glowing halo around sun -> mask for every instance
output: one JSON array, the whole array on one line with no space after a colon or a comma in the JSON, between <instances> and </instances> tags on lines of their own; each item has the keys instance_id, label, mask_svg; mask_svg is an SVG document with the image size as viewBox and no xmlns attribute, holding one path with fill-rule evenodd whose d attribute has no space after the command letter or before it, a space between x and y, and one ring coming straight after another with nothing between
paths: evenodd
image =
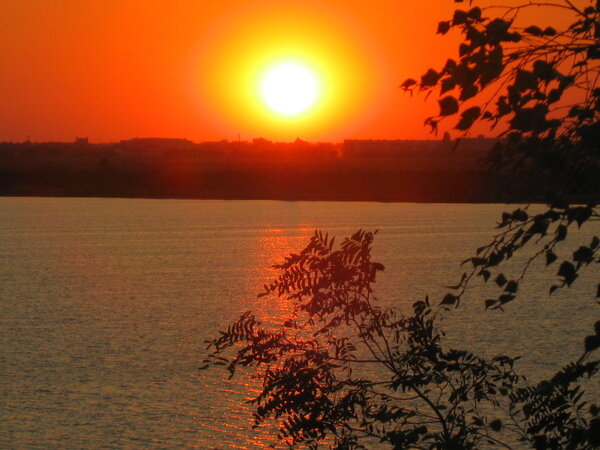
<instances>
[{"instance_id":1,"label":"glowing halo around sun","mask_svg":"<svg viewBox=\"0 0 600 450\"><path fill-rule=\"evenodd\" d=\"M268 107L273 111L284 116L295 116L305 112L315 105L319 95L320 88L318 80L314 73L310 70L306 66L296 62L286 62L277 64L269 68L262 78L260 88L260 93L263 100Z\"/></svg>"},{"instance_id":2,"label":"glowing halo around sun","mask_svg":"<svg viewBox=\"0 0 600 450\"><path fill-rule=\"evenodd\" d=\"M249 6L234 13L203 38L189 60L190 68L187 85L191 103L206 126L223 136L262 137L274 141L289 142L299 138L311 141L333 141L359 135L365 124L370 124L379 113L381 103L390 99L376 90L382 81L389 81L377 67L386 67L387 62L369 39L353 39L361 34L350 24L339 29L331 26L339 17L323 15L321 9L309 13L300 8L291 12L287 3L279 2L283 6L261 13L255 8L256 2L247 2ZM394 79L389 82L393 89Z\"/></svg>"}]
</instances>

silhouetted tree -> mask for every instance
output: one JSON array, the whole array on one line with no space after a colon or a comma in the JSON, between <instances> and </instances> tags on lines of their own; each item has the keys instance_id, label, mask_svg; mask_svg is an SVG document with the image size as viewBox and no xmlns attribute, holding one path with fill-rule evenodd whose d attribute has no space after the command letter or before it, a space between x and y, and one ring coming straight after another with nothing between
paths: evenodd
<instances>
[{"instance_id":1,"label":"silhouetted tree","mask_svg":"<svg viewBox=\"0 0 600 450\"><path fill-rule=\"evenodd\" d=\"M469 352L444 348L435 319L441 308L432 307L428 299L414 303L412 314L406 316L394 308L384 309L377 306L373 288L377 273L384 269L382 264L371 261L370 253L374 233L360 231L342 242L339 249L334 248L334 239L316 232L305 249L298 254L292 254L277 268L280 274L260 295L284 297L292 303L291 313L279 323L262 326L249 311L209 343L213 351L205 364L226 365L232 377L239 367L256 367L261 376L263 391L251 402L256 405L255 421L257 425L271 417L279 422L279 437L291 445L304 444L315 446L322 441L338 448L354 448L364 445L387 443L396 448L480 448L483 442L500 442L496 433L501 426L499 421L490 421L480 410L508 403L508 394L519 379L513 370L513 359L498 357L488 361ZM238 349L230 359L226 351L233 347Z\"/></svg>"},{"instance_id":2,"label":"silhouetted tree","mask_svg":"<svg viewBox=\"0 0 600 450\"><path fill-rule=\"evenodd\" d=\"M568 0L559 0L552 2L525 2L516 6L500 7L502 17L486 16L487 12L496 8L456 10L452 21L439 22L438 33L445 34L455 27L465 37L459 48L459 60L449 59L440 71L430 69L417 81L408 78L402 85L403 89L433 92L439 87L439 115L427 118L426 123L436 128L439 122L450 116L461 114L455 129L468 131L477 120L490 122L493 128L502 123L506 129L501 133L506 139L495 146L487 161L491 169L502 174L506 178L505 190L510 190L514 181L527 182L532 194L545 197L549 208L543 213L530 215L526 208L503 214L498 227L502 230L491 245L478 249L476 257L471 259L475 274L489 280L492 270L532 240L542 245L541 250L534 258L545 257L548 266L556 261L555 247L558 242L565 240L571 225L580 227L585 223L599 218L597 207L600 195L600 88L600 3L595 1L572 2ZM576 251L570 261L562 264L558 274L562 281L551 290L571 285L581 270L598 261L599 240L595 237L590 244ZM519 26L518 15L526 8L556 9L561 15L571 14L574 21L563 29L537 25ZM515 294L521 277L510 284L499 274L495 281L510 294ZM488 307L499 307L515 298L511 296L488 303ZM470 280L471 274L464 277L461 288ZM471 106L472 101L482 101L481 106ZM578 205L572 206L573 199L577 200Z\"/></svg>"},{"instance_id":3,"label":"silhouetted tree","mask_svg":"<svg viewBox=\"0 0 600 450\"><path fill-rule=\"evenodd\" d=\"M303 252L289 256L279 268L279 278L265 287L264 295L288 298L293 310L283 323L262 325L248 312L211 342L212 353L205 363L227 366L232 376L239 367L256 367L262 379L262 392L254 399L256 424L270 418L279 421L281 438L291 445L327 443L337 448L355 448L385 443L395 448L461 449L465 448L530 446L537 449L600 448L600 409L583 401L582 378L597 375L600 363L595 356L600 345L600 320L589 333L580 355L549 379L527 387L513 369L513 360L505 355L488 360L468 352L444 348L437 319L448 309L458 307L467 286L476 277L495 282L500 291L497 297L485 301L486 308L501 309L516 298L519 285L534 260L544 258L548 267L559 261L558 243L566 240L571 229L599 219L600 147L600 90L597 86L600 75L600 2L559 0L546 2L526 2L510 7L457 9L452 19L438 24L441 35L455 28L463 34L458 59L449 59L441 70L429 69L419 81L410 79L401 84L406 91L439 92L440 114L425 120L435 131L441 121L459 114L455 128L466 133L476 121L487 121L506 138L493 149L488 161L490 168L506 178L506 189L515 184L547 200L547 207L539 214L524 206L502 215L495 238L465 262L471 265L455 288L434 307L427 299L414 303L411 315L377 306L372 284L383 266L370 260L371 233L360 231L334 249L333 240L317 232ZM594 236L588 245L578 246L557 270L558 282L550 287L550 292L572 285L583 271L600 263L600 239ZM519 14L526 8L555 9L574 18L565 28L519 23ZM527 246L538 246L514 278L501 272L504 263ZM238 349L231 358L226 352L232 348Z\"/></svg>"},{"instance_id":4,"label":"silhouetted tree","mask_svg":"<svg viewBox=\"0 0 600 450\"><path fill-rule=\"evenodd\" d=\"M600 2L557 0L548 2L524 2L506 6L456 10L452 19L438 23L438 33L445 34L454 28L462 33L458 59L449 59L441 70L429 69L418 81L410 79L401 84L404 89L439 93L439 115L427 118L426 123L435 130L440 122L455 114L461 116L454 128L466 132L478 121L487 121L493 129L499 126L505 139L496 145L487 160L489 168L504 179L503 191L525 190L527 197L545 200L546 209L534 213L530 206L503 213L498 225L499 231L489 244L477 249L475 256L466 261L473 267L465 273L454 291L446 295L441 304L456 307L473 277L494 281L500 290L498 297L485 300L485 308L500 309L516 298L519 285L536 259L544 259L546 266L557 265L558 281L550 286L550 294L561 288L570 287L585 270L600 263L600 239L595 235L587 245L575 246L560 263L558 244L566 241L571 229L599 219L600 187L600 27ZM596 374L600 363L591 354L600 347L600 321L593 332L585 337L582 354L553 377L532 388L520 390L514 399L522 402L529 433L537 433L536 448L577 448L586 425L597 446L600 423L596 407L590 411L592 418L577 425L547 411L548 405L568 403L579 391L578 379ZM523 23L519 16L526 9L551 11L567 25L560 27L544 24ZM524 248L533 246L533 254L512 278L503 272L504 264ZM600 299L600 283L595 294Z\"/></svg>"},{"instance_id":5,"label":"silhouetted tree","mask_svg":"<svg viewBox=\"0 0 600 450\"><path fill-rule=\"evenodd\" d=\"M387 444L394 448L462 449L521 446L526 445L537 448L594 448L600 444L600 420L597 407L584 411L583 389L575 382L583 376L591 376L597 371L598 363L581 360L566 367L553 378L534 387L520 386L522 381L513 368L514 360L503 355L487 360L467 351L449 348L443 344L437 318L446 310L447 299L433 307L428 298L414 303L410 314L378 306L373 285L384 265L370 260L374 233L359 231L335 248L334 239L316 232L305 249L286 258L283 264L275 266L280 275L260 295L291 302L291 311L278 323L262 324L248 311L208 344L212 350L202 369L215 365L226 366L232 378L239 368L251 368L261 381L263 389L251 402L256 408L254 416L256 426L269 419L275 420L279 428L279 438L290 445L329 445L335 448L361 448ZM595 338L600 340L600 325L598 321Z\"/></svg>"}]
</instances>

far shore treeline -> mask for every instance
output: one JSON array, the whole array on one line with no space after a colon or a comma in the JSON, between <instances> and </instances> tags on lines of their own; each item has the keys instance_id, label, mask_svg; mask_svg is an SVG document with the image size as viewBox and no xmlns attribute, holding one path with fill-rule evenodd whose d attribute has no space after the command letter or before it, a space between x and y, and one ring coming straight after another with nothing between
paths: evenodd
<instances>
[{"instance_id":1,"label":"far shore treeline","mask_svg":"<svg viewBox=\"0 0 600 450\"><path fill-rule=\"evenodd\" d=\"M501 182L486 169L485 158L498 140L482 137L461 139L458 145L447 135L441 140L347 140L342 143L310 143L299 140L289 143L272 142L264 139L196 143L183 139L133 139L114 143L92 144L80 138L70 143L0 142L0 196L71 196L234 199L315 200L417 202L529 202L538 200L517 187L510 194L498 188Z\"/></svg>"}]
</instances>

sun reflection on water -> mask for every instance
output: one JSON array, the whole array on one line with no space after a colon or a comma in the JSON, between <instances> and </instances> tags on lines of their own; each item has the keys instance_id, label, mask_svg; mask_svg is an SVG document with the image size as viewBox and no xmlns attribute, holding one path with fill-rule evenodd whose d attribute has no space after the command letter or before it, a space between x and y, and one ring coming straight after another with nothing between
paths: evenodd
<instances>
[{"instance_id":1,"label":"sun reflection on water","mask_svg":"<svg viewBox=\"0 0 600 450\"><path fill-rule=\"evenodd\" d=\"M277 439L277 422L266 422L250 432L254 424L253 414L256 405L249 404L261 391L259 378L261 373L253 368L244 373L240 373L230 380L223 379L222 384L216 389L220 396L239 399L228 402L230 409L226 412L228 420L218 417L213 420L214 427L225 426L231 435L242 437L247 444L241 446L234 446L230 448L285 448L285 446L273 446ZM257 294L265 290L263 286L276 278L279 272L272 266L282 263L286 255L299 252L315 229L315 225L304 223L290 228L272 226L258 231L259 235L251 241L253 245L249 252L253 268L247 279L244 291ZM264 327L276 329L289 317L293 307L292 302L284 297L278 298L272 295L260 297L252 295L244 300L244 308L240 313L248 310L253 312ZM227 378L224 372L222 378Z\"/></svg>"},{"instance_id":2,"label":"sun reflection on water","mask_svg":"<svg viewBox=\"0 0 600 450\"><path fill-rule=\"evenodd\" d=\"M297 228L286 228L274 227L262 230L261 235L254 241L256 244L252 251L255 268L255 274L248 281L249 291L258 293L264 291L263 286L277 277L278 271L273 266L277 264L281 264L287 255L301 251L307 239L314 231L314 225L304 224L299 224ZM292 303L284 297L265 296L248 299L248 310L252 310L263 324L276 326L286 320L292 308Z\"/></svg>"}]
</instances>

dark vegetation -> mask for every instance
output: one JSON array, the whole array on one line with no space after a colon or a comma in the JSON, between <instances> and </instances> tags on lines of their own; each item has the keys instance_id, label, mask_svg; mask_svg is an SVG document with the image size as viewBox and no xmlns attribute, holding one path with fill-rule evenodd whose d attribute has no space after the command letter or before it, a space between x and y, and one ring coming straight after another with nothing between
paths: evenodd
<instances>
[{"instance_id":1,"label":"dark vegetation","mask_svg":"<svg viewBox=\"0 0 600 450\"><path fill-rule=\"evenodd\" d=\"M250 142L218 142L196 143L180 139L135 139L112 144L64 143L0 143L0 195L142 197L169 198L314 200L449 202L479 202L536 200L519 194L519 188L509 197L502 194L497 177L491 176L481 163L497 140L482 138L464 139L458 149L448 140L408 141L347 141L342 144L296 142L292 143L274 143L260 138Z\"/></svg>"},{"instance_id":2,"label":"dark vegetation","mask_svg":"<svg viewBox=\"0 0 600 450\"><path fill-rule=\"evenodd\" d=\"M279 428L279 439L290 445L301 444L313 447L323 444L339 448L370 448L384 445L396 448L468 449L473 448L597 448L600 444L600 419L598 406L586 404L578 379L595 375L599 361L589 359L594 347L586 347L576 362L568 364L551 379L529 387L514 369L514 359L504 356L485 358L444 344L438 320L451 302L432 303L428 298L414 303L411 311L379 307L373 285L384 266L371 260L372 233L359 231L336 247L332 238L317 232L303 251L288 256L277 268L280 276L265 286L263 295L271 296L273 301L290 301L292 308L288 316L279 323L262 324L248 311L210 342L211 352L203 367L225 366L232 377L242 368L254 368L262 382L262 391L251 401L256 407L254 415L256 426L272 418ZM592 337L597 347L600 338L599 321Z\"/></svg>"},{"instance_id":3,"label":"dark vegetation","mask_svg":"<svg viewBox=\"0 0 600 450\"><path fill-rule=\"evenodd\" d=\"M291 302L290 316L280 324L261 324L248 312L208 342L211 351L205 365L225 365L232 376L241 368L253 367L262 382L262 392L254 399L256 424L272 418L279 425L279 438L290 445L303 444L315 447L320 443L337 448L360 448L387 445L392 448L439 449L499 448L576 449L600 448L600 408L598 404L597 374L600 367L600 320L591 330L581 330L581 352L548 379L524 381L515 371L514 360L504 355L489 359L444 345L439 317L449 313L460 314L460 302L469 284L478 279L498 287L498 296L482 300L486 309L503 310L507 315L532 262L539 258L556 271L555 281L549 283L549 293L569 288L586 272L599 269L600 239L595 235L588 244L573 247L569 239L574 228L584 227L600 218L597 184L600 179L600 87L600 2L559 0L483 9L473 5L457 10L451 20L439 23L438 33L445 34L454 29L462 33L458 59L449 59L441 70L430 69L419 81L409 79L401 85L407 90L439 94L440 114L425 121L432 128L458 114L455 128L466 133L477 120L489 121L492 128L506 129L486 161L506 192L517 189L545 200L545 210L533 214L528 206L502 214L493 241L475 251L460 281L442 298L432 303L428 298L414 303L411 312L378 307L372 286L383 266L371 260L370 247L375 234L359 231L336 247L332 238L317 232L302 252L288 256L278 268L279 277L266 286L263 294ZM573 19L563 30L548 24L521 24L519 14L527 8L544 8ZM507 261L526 250L532 255L514 274L507 273ZM590 294L590 314L599 315L593 298L600 299L600 287ZM579 204L572 201L580 195L587 199ZM593 391L583 394L586 380Z\"/></svg>"}]
</instances>

